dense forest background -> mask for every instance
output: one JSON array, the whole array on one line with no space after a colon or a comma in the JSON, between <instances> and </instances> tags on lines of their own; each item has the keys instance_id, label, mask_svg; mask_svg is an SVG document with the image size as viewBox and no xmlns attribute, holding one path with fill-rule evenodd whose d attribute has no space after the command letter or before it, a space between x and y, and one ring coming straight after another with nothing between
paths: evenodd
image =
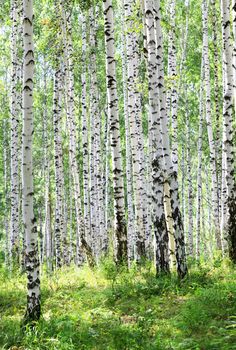
<instances>
[{"instance_id":1,"label":"dense forest background","mask_svg":"<svg viewBox=\"0 0 236 350\"><path fill-rule=\"evenodd\" d=\"M227 0L167 0L106 0L102 1L13 0L1 2L0 19L0 233L0 348L5 349L216 349L236 350L235 317L236 286L235 281L236 244L235 114L236 98L236 2Z\"/></svg>"}]
</instances>

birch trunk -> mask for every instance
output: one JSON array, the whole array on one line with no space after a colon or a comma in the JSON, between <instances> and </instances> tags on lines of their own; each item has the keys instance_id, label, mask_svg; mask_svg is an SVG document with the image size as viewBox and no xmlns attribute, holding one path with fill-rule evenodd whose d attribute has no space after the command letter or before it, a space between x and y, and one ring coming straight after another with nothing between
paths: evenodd
<instances>
[{"instance_id":1,"label":"birch trunk","mask_svg":"<svg viewBox=\"0 0 236 350\"><path fill-rule=\"evenodd\" d=\"M200 94L199 115L199 124L198 145L198 154L197 187L197 200L196 227L196 258L199 259L200 257L200 246L201 226L201 212L202 190L202 146L203 140L202 142L203 134L203 129L204 107L204 70L203 65L204 67L203 54L202 57L201 78Z\"/></svg>"},{"instance_id":2,"label":"birch trunk","mask_svg":"<svg viewBox=\"0 0 236 350\"><path fill-rule=\"evenodd\" d=\"M233 140L233 74L233 50L231 41L230 22L230 0L221 0L222 31L223 45L223 65L224 73L223 75L225 80L224 85L223 117L223 155L225 163L226 177L227 193L226 197L227 207L226 228L226 232L229 244L229 254L232 261L236 263L236 227L235 223L236 219L236 185L234 177L234 160L235 156Z\"/></svg>"},{"instance_id":3,"label":"birch trunk","mask_svg":"<svg viewBox=\"0 0 236 350\"><path fill-rule=\"evenodd\" d=\"M145 0L145 13L147 38L148 60L148 72L149 94L149 120L151 120L152 126L151 131L152 135L151 135L153 146L155 150L153 154L152 164L153 182L153 219L154 231L156 242L156 269L157 273L165 272L169 272L169 266L168 245L169 241L166 223L164 205L164 175L163 177L164 160L162 154L162 146L160 118L160 108L158 96L158 64L156 54L155 20L153 4L153 0Z\"/></svg>"},{"instance_id":4,"label":"birch trunk","mask_svg":"<svg viewBox=\"0 0 236 350\"><path fill-rule=\"evenodd\" d=\"M87 31L86 18L85 12L82 16L82 58L83 68L81 77L82 87L82 96L81 100L82 108L82 134L83 156L83 176L84 198L84 214L85 232L85 236L88 241L90 234L90 221L89 192L89 158L88 145L89 147L88 140L88 127L87 120L88 116L87 109L87 95L86 74L87 72L86 65L87 41L86 36Z\"/></svg>"},{"instance_id":5,"label":"birch trunk","mask_svg":"<svg viewBox=\"0 0 236 350\"><path fill-rule=\"evenodd\" d=\"M216 4L215 0L212 0L211 5L212 3L212 16L213 38L214 60L214 89L215 111L215 127L216 131L215 136L215 144L216 160L217 172L218 192L219 214L220 234L221 238L220 238L222 246L222 251L224 251L224 244L222 240L221 221L221 196L222 174L222 119L220 107L221 105L220 89L219 74L219 56L218 49L219 45L218 24L217 19Z\"/></svg>"},{"instance_id":6,"label":"birch trunk","mask_svg":"<svg viewBox=\"0 0 236 350\"><path fill-rule=\"evenodd\" d=\"M3 121L3 155L4 171L3 169L4 175L4 195L5 199L4 208L4 229L5 237L4 258L5 266L8 271L10 266L11 268L10 262L9 260L10 256L9 225L9 190L8 186L9 176L8 161L7 163L8 155L8 131L7 133L8 122L5 118Z\"/></svg>"},{"instance_id":7,"label":"birch trunk","mask_svg":"<svg viewBox=\"0 0 236 350\"><path fill-rule=\"evenodd\" d=\"M11 210L10 231L11 247L10 252L13 263L19 263L20 255L19 249L20 249L19 215L19 155L18 151L19 145L19 122L20 106L19 101L19 79L18 72L19 58L17 46L18 42L18 29L19 23L17 4L17 0L11 0L11 16L12 22L11 45L11 51L12 55L11 58L12 62L11 85L11 196L10 194L11 202Z\"/></svg>"},{"instance_id":8,"label":"birch trunk","mask_svg":"<svg viewBox=\"0 0 236 350\"><path fill-rule=\"evenodd\" d=\"M188 252L189 256L193 257L193 193L192 174L192 164L191 149L192 151L191 144L191 132L190 117L187 109L187 172L188 192Z\"/></svg>"},{"instance_id":9,"label":"birch trunk","mask_svg":"<svg viewBox=\"0 0 236 350\"><path fill-rule=\"evenodd\" d=\"M134 0L124 0L125 18L126 39L127 55L127 77L128 99L128 117L130 125L130 135L131 141L132 161L133 181L135 216L136 249L135 254L138 261L143 257L145 257L145 231L143 223L143 200L142 196L143 190L143 185L141 179L142 169L143 165L141 162L139 148L139 141L140 137L137 122L136 99L138 94L137 87L137 80L138 76L136 59L137 43L136 35L133 29L134 24L133 21L135 2Z\"/></svg>"},{"instance_id":10,"label":"birch trunk","mask_svg":"<svg viewBox=\"0 0 236 350\"><path fill-rule=\"evenodd\" d=\"M55 236L56 258L56 266L57 268L61 267L62 263L62 249L61 245L62 241L63 228L64 224L63 219L63 170L62 151L61 128L61 102L62 87L61 83L62 75L60 64L57 58L57 65L54 78L54 86L53 107L54 129L54 148L55 170L56 192L55 223Z\"/></svg>"},{"instance_id":11,"label":"birch trunk","mask_svg":"<svg viewBox=\"0 0 236 350\"><path fill-rule=\"evenodd\" d=\"M33 124L33 89L34 67L33 22L33 0L23 0L23 35L24 51L23 74L23 124L22 147L22 191L23 221L25 230L26 246L25 254L26 252L25 262L28 280L27 289L27 307L25 317L25 321L28 322L38 320L40 316L40 288L39 265L36 224L33 209L33 171L32 158Z\"/></svg>"},{"instance_id":12,"label":"birch trunk","mask_svg":"<svg viewBox=\"0 0 236 350\"><path fill-rule=\"evenodd\" d=\"M211 110L211 97L210 74L209 49L208 48L208 8L207 1L203 0L202 7L203 36L203 50L204 72L204 81L206 97L206 118L208 138L210 153L210 161L212 180L212 201L214 217L214 226L217 245L217 249L221 249L220 230L219 212L218 183L217 171L216 154L215 143L213 135L212 121Z\"/></svg>"},{"instance_id":13,"label":"birch trunk","mask_svg":"<svg viewBox=\"0 0 236 350\"><path fill-rule=\"evenodd\" d=\"M233 81L234 89L234 102L235 114L236 112L236 0L232 0L232 11L233 29L233 37L234 41L233 48L233 65L234 83Z\"/></svg>"},{"instance_id":14,"label":"birch trunk","mask_svg":"<svg viewBox=\"0 0 236 350\"><path fill-rule=\"evenodd\" d=\"M97 122L100 118L99 111L99 96L98 92L97 69L97 61L96 54L97 44L96 40L97 30L96 32L97 25L96 18L94 12L94 7L92 6L89 11L90 35L89 41L90 45L90 60L89 64L90 82L90 209L91 231L91 238L90 243L92 248L95 255L97 255L97 248L96 243L99 236L99 227L97 218L99 217L99 209L97 203L98 194L97 187L97 164L96 159L97 155L98 139L97 141L98 136L96 128Z\"/></svg>"},{"instance_id":15,"label":"birch trunk","mask_svg":"<svg viewBox=\"0 0 236 350\"><path fill-rule=\"evenodd\" d=\"M94 266L95 264L94 258L92 252L92 250L85 237L85 227L83 215L82 211L81 198L80 187L79 170L77 162L77 143L76 130L75 115L74 92L74 84L73 61L72 31L71 24L71 13L66 14L65 10L63 7L62 2L61 4L63 15L63 28L65 44L65 56L67 68L66 84L67 114L67 118L69 133L69 162L72 173L73 184L73 188L75 203L77 239L77 251L79 255L82 254L79 252L83 249L87 257L88 262L90 266ZM83 259L81 256L78 256L78 262Z\"/></svg>"},{"instance_id":16,"label":"birch trunk","mask_svg":"<svg viewBox=\"0 0 236 350\"><path fill-rule=\"evenodd\" d=\"M127 77L127 62L125 34L124 27L125 29L123 7L121 12L122 18L121 17L122 24L122 63L123 89L124 107L125 129L126 151L126 175L127 197L127 214L128 218L127 223L127 237L128 245L127 243L128 250L128 259L129 267L134 257L134 251L135 237L134 235L135 231L134 220L135 216L134 215L133 195L132 172L132 168L131 164L132 164L131 154L130 131L129 123L128 104L128 100ZM124 2L122 0L122 8Z\"/></svg>"},{"instance_id":17,"label":"birch trunk","mask_svg":"<svg viewBox=\"0 0 236 350\"><path fill-rule=\"evenodd\" d=\"M122 163L121 149L120 132L119 119L118 98L116 78L115 44L114 39L114 20L113 9L111 0L105 0L103 3L105 26L105 37L106 59L107 92L108 104L108 112L110 125L113 172L114 207L115 209L115 226L116 248L116 261L119 263L127 261L127 230L125 216L124 185Z\"/></svg>"},{"instance_id":18,"label":"birch trunk","mask_svg":"<svg viewBox=\"0 0 236 350\"><path fill-rule=\"evenodd\" d=\"M160 107L161 119L160 118L161 125L162 139L163 153L165 161L166 172L167 174L170 187L171 204L173 221L174 221L174 229L175 247L177 265L177 269L179 277L182 278L187 274L187 270L185 248L184 235L183 224L180 209L179 197L178 190L178 182L176 169L174 169L171 157L167 115L166 104L166 93L164 83L164 59L163 52L162 33L161 22L160 1L158 0L155 3L155 8L156 16L155 20L156 28L157 55L158 59L158 82L160 103Z\"/></svg>"}]
</instances>

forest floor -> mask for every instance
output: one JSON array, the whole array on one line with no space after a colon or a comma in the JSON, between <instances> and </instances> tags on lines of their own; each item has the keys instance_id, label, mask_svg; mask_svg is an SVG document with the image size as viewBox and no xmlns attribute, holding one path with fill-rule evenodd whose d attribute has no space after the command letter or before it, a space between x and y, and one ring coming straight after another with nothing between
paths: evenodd
<instances>
[{"instance_id":1,"label":"forest floor","mask_svg":"<svg viewBox=\"0 0 236 350\"><path fill-rule=\"evenodd\" d=\"M113 263L106 261L98 268L93 271L86 267L80 269L76 268L64 268L48 278L45 273L42 278L42 317L34 329L21 330L21 323L24 313L26 298L26 284L25 275L15 274L11 279L4 270L0 270L0 349L23 350L133 350L139 349L150 350L214 350L231 350L236 349L236 272L227 261L223 262L215 261L212 267L203 265L199 267L192 267L188 276L182 283L174 276L156 278L154 272L147 267L138 270L134 266L129 273L125 271L117 272Z\"/></svg>"}]
</instances>

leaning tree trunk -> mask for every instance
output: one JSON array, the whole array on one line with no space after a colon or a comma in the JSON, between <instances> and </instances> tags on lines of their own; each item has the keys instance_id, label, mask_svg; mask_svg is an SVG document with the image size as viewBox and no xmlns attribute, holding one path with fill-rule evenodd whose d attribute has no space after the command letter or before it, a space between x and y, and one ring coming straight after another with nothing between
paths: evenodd
<instances>
[{"instance_id":1,"label":"leaning tree trunk","mask_svg":"<svg viewBox=\"0 0 236 350\"><path fill-rule=\"evenodd\" d=\"M233 137L234 133L233 126L233 84L234 86L233 77L233 50L231 41L230 20L230 0L221 0L222 31L223 45L223 65L224 73L223 75L225 80L224 85L223 119L223 156L225 164L227 192L226 196L227 200L226 234L229 242L229 255L232 261L236 264L236 224L235 226L236 218L236 183L234 178L235 174L234 173L235 169L234 164L235 157Z\"/></svg>"},{"instance_id":2,"label":"leaning tree trunk","mask_svg":"<svg viewBox=\"0 0 236 350\"><path fill-rule=\"evenodd\" d=\"M33 176L32 153L33 129L33 89L34 67L34 56L33 33L33 0L23 0L23 36L24 50L23 73L23 119L22 150L22 195L23 221L25 229L26 246L25 253L25 264L27 273L28 283L27 288L28 292L27 299L27 308L25 316L25 321L28 322L38 320L40 316L40 288L39 265L37 237L36 222L34 215L33 206Z\"/></svg>"},{"instance_id":3,"label":"leaning tree trunk","mask_svg":"<svg viewBox=\"0 0 236 350\"><path fill-rule=\"evenodd\" d=\"M108 111L110 124L112 157L113 163L113 181L115 216L115 226L116 248L116 259L118 263L126 262L127 258L127 230L125 216L124 186L121 151L120 131L119 120L118 97L116 79L115 43L114 40L114 20L113 9L111 0L103 0L103 4L105 25L105 37L106 59L107 92L108 104Z\"/></svg>"},{"instance_id":4,"label":"leaning tree trunk","mask_svg":"<svg viewBox=\"0 0 236 350\"><path fill-rule=\"evenodd\" d=\"M180 208L178 189L178 174L176 170L173 166L170 149L170 143L168 129L167 111L166 108L166 93L164 83L164 59L163 50L162 35L161 20L160 1L158 0L153 4L155 5L156 36L157 49L158 67L158 82L160 103L161 123L162 134L163 152L165 161L166 171L168 178L170 186L171 205L174 224L175 251L176 253L177 269L179 277L182 278L187 274L187 269L185 248L184 235L183 225Z\"/></svg>"}]
</instances>

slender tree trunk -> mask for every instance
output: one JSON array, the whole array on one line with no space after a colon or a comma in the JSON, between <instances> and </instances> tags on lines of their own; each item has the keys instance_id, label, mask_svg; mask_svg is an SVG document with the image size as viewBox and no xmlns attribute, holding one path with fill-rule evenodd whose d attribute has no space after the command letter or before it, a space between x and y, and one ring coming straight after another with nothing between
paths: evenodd
<instances>
[{"instance_id":1,"label":"slender tree trunk","mask_svg":"<svg viewBox=\"0 0 236 350\"><path fill-rule=\"evenodd\" d=\"M126 151L126 176L127 198L127 214L128 218L127 223L127 229L128 251L128 259L129 267L134 257L134 250L135 238L134 234L135 232L134 217L135 219L134 212L133 195L132 172L132 163L131 154L130 131L129 123L128 104L128 100L127 77L127 63L126 46L124 26L124 18L123 7L121 12L122 18L122 62L123 84L124 106L125 129ZM123 6L123 0L122 3Z\"/></svg>"},{"instance_id":2,"label":"slender tree trunk","mask_svg":"<svg viewBox=\"0 0 236 350\"><path fill-rule=\"evenodd\" d=\"M63 213L63 172L62 151L61 128L61 100L62 88L61 84L62 74L60 64L57 59L57 65L55 73L54 82L53 112L54 114L54 146L55 168L56 194L55 220L55 236L56 258L56 266L57 268L61 267L62 263L62 247L61 247L64 222Z\"/></svg>"},{"instance_id":3,"label":"slender tree trunk","mask_svg":"<svg viewBox=\"0 0 236 350\"><path fill-rule=\"evenodd\" d=\"M229 255L232 261L236 264L236 224L235 226L236 218L236 185L234 177L234 170L235 172L234 163L235 156L233 140L234 142L233 134L234 136L233 127L233 50L231 41L230 22L230 0L221 0L222 29L223 47L223 65L224 73L223 75L225 80L224 87L223 117L223 156L225 164L226 176L227 193L226 197L227 207L226 228L226 232L229 244Z\"/></svg>"},{"instance_id":4,"label":"slender tree trunk","mask_svg":"<svg viewBox=\"0 0 236 350\"><path fill-rule=\"evenodd\" d=\"M114 192L115 224L116 250L116 259L118 263L127 261L127 230L125 216L124 186L121 151L120 131L119 120L118 97L116 81L115 43L114 42L114 20L112 2L111 0L103 0L103 5L105 25L105 37L106 59L107 90L108 104L108 111L110 123L112 156L113 166L113 188Z\"/></svg>"},{"instance_id":5,"label":"slender tree trunk","mask_svg":"<svg viewBox=\"0 0 236 350\"><path fill-rule=\"evenodd\" d=\"M213 37L214 59L214 89L215 111L215 122L216 134L215 140L216 158L217 168L218 184L219 190L218 197L220 202L221 188L221 174L220 176L222 158L221 160L222 150L222 141L221 130L222 132L221 123L221 112L220 108L221 102L220 93L219 70L220 63L219 62L219 51L218 53L219 41L218 28L216 8L216 1L212 0L212 19Z\"/></svg>"},{"instance_id":6,"label":"slender tree trunk","mask_svg":"<svg viewBox=\"0 0 236 350\"><path fill-rule=\"evenodd\" d=\"M97 161L96 163L98 142L97 138L99 137L98 130L96 130L97 122L100 118L99 105L98 80L97 79L97 59L96 55L97 47L97 43L96 39L97 35L97 19L94 13L94 7L92 6L89 11L90 35L89 44L90 42L90 60L89 64L90 82L90 209L91 231L91 246L95 255L97 255L97 239L99 236L99 227L97 218L99 217L99 209L97 203L98 194L97 187Z\"/></svg>"},{"instance_id":7,"label":"slender tree trunk","mask_svg":"<svg viewBox=\"0 0 236 350\"><path fill-rule=\"evenodd\" d=\"M158 64L156 54L155 20L153 4L153 0L145 0L145 10L146 28L147 38L148 60L148 71L149 93L149 111L150 115L149 118L152 122L151 135L153 146L155 150L152 161L153 185L153 218L154 232L156 240L156 269L157 273L168 272L169 268L168 243L169 241L166 223L164 207L164 176L163 178L164 161L162 153L162 146L160 118L160 108L158 96Z\"/></svg>"},{"instance_id":8,"label":"slender tree trunk","mask_svg":"<svg viewBox=\"0 0 236 350\"><path fill-rule=\"evenodd\" d=\"M68 4L66 3L64 8L62 3L61 3L63 22L62 29L64 36L64 51L66 62L66 91L67 113L67 119L69 134L69 162L72 173L73 184L73 188L75 203L76 222L77 226L76 228L77 232L77 247L78 257L77 262L82 261L82 255L80 258L81 249L85 252L88 262L90 266L94 266L95 264L94 258L92 252L92 250L85 237L85 226L84 219L82 211L81 198L80 187L79 170L77 160L77 139L76 134L75 111L74 94L73 51L72 38L71 17L71 13L66 11Z\"/></svg>"},{"instance_id":9,"label":"slender tree trunk","mask_svg":"<svg viewBox=\"0 0 236 350\"><path fill-rule=\"evenodd\" d=\"M136 103L138 96L138 88L137 84L138 74L136 57L138 48L137 36L132 27L134 26L133 20L135 4L135 0L124 0L125 18L126 39L127 55L127 77L128 99L128 117L130 125L130 135L131 141L132 161L133 181L135 216L136 248L135 254L138 261L143 257L145 257L145 231L143 223L143 199L142 195L143 191L143 186L141 177L143 165L141 162L139 148L139 138L140 140L139 129L137 123L137 116Z\"/></svg>"},{"instance_id":10,"label":"slender tree trunk","mask_svg":"<svg viewBox=\"0 0 236 350\"><path fill-rule=\"evenodd\" d=\"M187 274L187 269L185 249L184 235L183 224L180 209L180 205L179 201L177 171L174 169L171 157L167 115L166 104L166 93L164 83L164 60L163 51L162 34L161 21L160 0L155 1L156 31L157 54L158 62L158 81L160 104L161 122L163 150L164 157L165 161L166 170L170 186L170 191L172 214L173 219L174 223L174 236L175 238L177 269L179 277L182 278Z\"/></svg>"},{"instance_id":11,"label":"slender tree trunk","mask_svg":"<svg viewBox=\"0 0 236 350\"><path fill-rule=\"evenodd\" d=\"M233 29L233 36L234 40L233 49L233 67L234 81L233 86L234 84L234 102L235 114L236 112L236 0L232 0L232 11Z\"/></svg>"},{"instance_id":12,"label":"slender tree trunk","mask_svg":"<svg viewBox=\"0 0 236 350\"><path fill-rule=\"evenodd\" d=\"M28 293L27 298L27 308L24 321L29 322L39 319L40 315L40 288L39 265L37 238L37 232L35 219L33 209L33 175L32 154L33 120L33 89L34 67L33 22L33 0L23 0L23 35L24 51L23 74L23 114L22 157L23 155L22 164L23 169L22 176L23 213L23 221L25 229L26 245L26 255L25 260L28 282L27 289Z\"/></svg>"},{"instance_id":13,"label":"slender tree trunk","mask_svg":"<svg viewBox=\"0 0 236 350\"><path fill-rule=\"evenodd\" d=\"M191 142L191 133L190 116L187 108L187 171L188 191L188 252L189 256L193 257L193 193L192 174L192 164L191 149L192 151Z\"/></svg>"},{"instance_id":14,"label":"slender tree trunk","mask_svg":"<svg viewBox=\"0 0 236 350\"><path fill-rule=\"evenodd\" d=\"M19 95L19 79L18 72L19 58L17 45L18 43L18 30L19 22L17 4L17 0L11 0L11 16L12 22L11 45L12 60L11 89L11 196L11 212L10 229L11 247L10 251L13 264L14 263L19 263L20 255L20 243L19 220L19 155L18 151L19 143L19 116L20 112Z\"/></svg>"},{"instance_id":15,"label":"slender tree trunk","mask_svg":"<svg viewBox=\"0 0 236 350\"><path fill-rule=\"evenodd\" d=\"M217 171L216 153L214 137L213 136L212 118L211 113L211 98L210 75L210 64L209 60L208 37L208 9L207 0L203 0L202 7L203 36L203 50L204 72L204 78L206 98L206 118L208 137L209 146L210 152L210 161L212 180L212 201L214 217L214 226L217 245L217 249L221 249L220 229L219 212L219 200L218 195L219 191Z\"/></svg>"},{"instance_id":16,"label":"slender tree trunk","mask_svg":"<svg viewBox=\"0 0 236 350\"><path fill-rule=\"evenodd\" d=\"M196 258L199 259L200 257L200 247L201 227L201 212L202 190L202 146L203 140L202 142L203 134L203 129L204 107L204 69L203 67L204 63L203 58L203 54L202 56L201 78L200 95L199 116L199 124L198 145L198 154L197 187L197 206L196 211L197 209L196 216Z\"/></svg>"},{"instance_id":17,"label":"slender tree trunk","mask_svg":"<svg viewBox=\"0 0 236 350\"><path fill-rule=\"evenodd\" d=\"M5 235L4 260L6 269L9 269L10 265L10 261L9 260L10 256L9 225L9 190L8 186L9 176L8 161L7 163L8 157L8 146L9 148L8 141L8 123L6 119L4 119L3 122L3 152L4 174L4 195L5 199L4 206L4 230Z\"/></svg>"},{"instance_id":18,"label":"slender tree trunk","mask_svg":"<svg viewBox=\"0 0 236 350\"><path fill-rule=\"evenodd\" d=\"M89 192L89 158L88 145L89 147L88 140L88 124L87 117L88 119L87 106L87 94L86 75L87 71L86 66L87 44L86 34L87 32L86 17L86 13L82 13L82 60L83 68L81 77L82 87L82 96L81 100L82 108L82 133L83 155L83 176L84 198L84 212L85 232L85 236L88 241L90 234L90 221Z\"/></svg>"}]
</instances>

